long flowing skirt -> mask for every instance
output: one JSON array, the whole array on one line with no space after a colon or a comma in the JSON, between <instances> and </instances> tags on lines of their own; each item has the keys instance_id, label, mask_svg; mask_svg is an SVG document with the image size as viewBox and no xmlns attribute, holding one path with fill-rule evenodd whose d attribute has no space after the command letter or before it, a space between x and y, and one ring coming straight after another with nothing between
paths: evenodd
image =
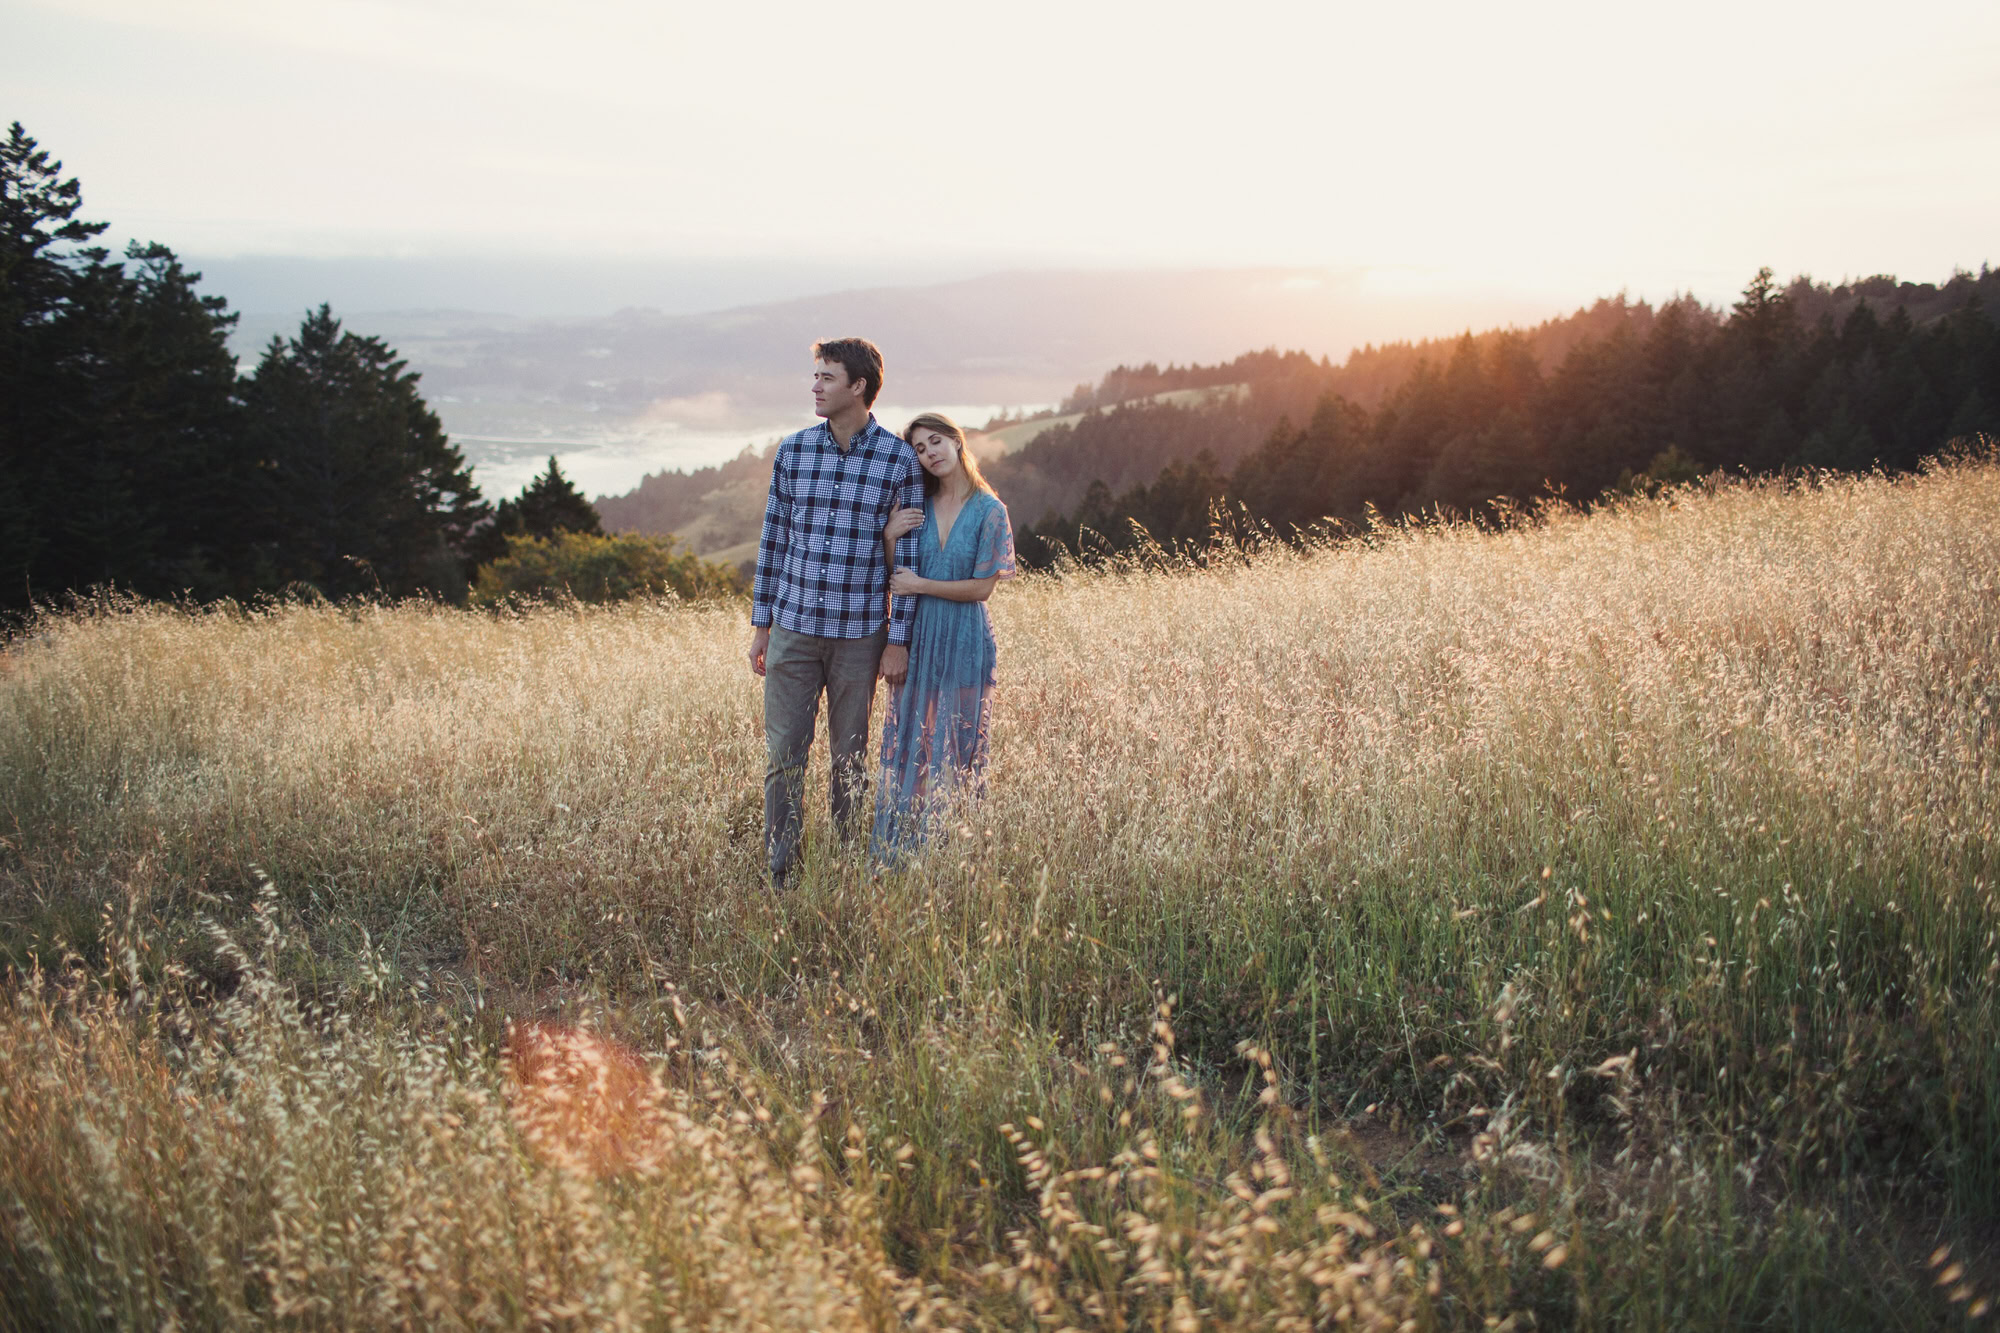
<instances>
[{"instance_id":1,"label":"long flowing skirt","mask_svg":"<svg viewBox=\"0 0 2000 1333\"><path fill-rule=\"evenodd\" d=\"M929 842L955 802L983 797L989 748L995 653L984 604L943 602L927 598L921 603L913 628L909 674L891 697L884 719L880 780L870 853L878 862L894 863Z\"/></svg>"}]
</instances>

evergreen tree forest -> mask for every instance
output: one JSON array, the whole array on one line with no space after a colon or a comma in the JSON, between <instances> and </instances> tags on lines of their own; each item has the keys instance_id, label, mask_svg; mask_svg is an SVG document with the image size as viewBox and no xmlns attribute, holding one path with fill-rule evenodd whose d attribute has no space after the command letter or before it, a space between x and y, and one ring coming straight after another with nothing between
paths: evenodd
<instances>
[{"instance_id":1,"label":"evergreen tree forest","mask_svg":"<svg viewBox=\"0 0 2000 1333\"><path fill-rule=\"evenodd\" d=\"M1023 559L1046 564L1064 551L1109 553L1154 541L1170 547L1204 544L1218 514L1267 524L1279 534L1421 513L1485 517L1553 493L1574 501L1723 470L1909 470L1953 441L2000 434L2000 335L1985 303L2000 295L2000 273L1959 274L1940 288L1880 277L1832 288L1801 279L1781 288L1763 269L1726 313L1681 298L1657 308L1615 299L1529 332L1501 331L1423 347L1364 348L1339 368L1301 358L1280 375L1247 379L1243 373L1285 364L1121 370L1065 404L1086 414L987 470L1025 526ZM1021 515L1008 483L1021 480L1032 508L1038 481L1073 466L1096 475L1068 512ZM1241 381L1250 385L1246 398L1196 410L1143 401L1101 408L1129 394ZM1142 481L1130 475L1150 462L1158 470Z\"/></svg>"},{"instance_id":2,"label":"evergreen tree forest","mask_svg":"<svg viewBox=\"0 0 2000 1333\"><path fill-rule=\"evenodd\" d=\"M358 594L463 596L469 582L468 546L491 516L461 456L417 391L417 377L379 340L345 332L325 307L307 316L295 338L273 340L253 374L241 377L226 342L235 318L164 245L134 243L117 259L97 243L107 224L81 220L81 186L15 122L0 147L0 612L100 587L150 597L214 598L309 590L331 597Z\"/></svg>"}]
</instances>

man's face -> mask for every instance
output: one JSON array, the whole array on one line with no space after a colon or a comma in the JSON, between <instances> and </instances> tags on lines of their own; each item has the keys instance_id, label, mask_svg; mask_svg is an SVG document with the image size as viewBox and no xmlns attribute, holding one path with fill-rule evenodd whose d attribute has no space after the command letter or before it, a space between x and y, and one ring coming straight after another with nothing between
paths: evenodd
<instances>
[{"instance_id":1,"label":"man's face","mask_svg":"<svg viewBox=\"0 0 2000 1333\"><path fill-rule=\"evenodd\" d=\"M846 368L839 362L821 360L816 362L812 382L816 416L830 418L850 408L863 403L862 392L866 382L850 383Z\"/></svg>"}]
</instances>

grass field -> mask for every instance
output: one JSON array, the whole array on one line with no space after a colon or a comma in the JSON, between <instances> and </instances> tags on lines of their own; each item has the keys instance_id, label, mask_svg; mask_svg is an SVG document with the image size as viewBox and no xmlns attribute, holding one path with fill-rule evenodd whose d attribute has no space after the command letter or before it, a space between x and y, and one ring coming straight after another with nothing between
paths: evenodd
<instances>
[{"instance_id":1,"label":"grass field","mask_svg":"<svg viewBox=\"0 0 2000 1333\"><path fill-rule=\"evenodd\" d=\"M41 621L0 656L0 927L13 972L0 1021L0 1328L776 1327L1954 1328L1985 1319L2000 1272L2000 465L1968 460L1913 478L1721 485L1493 530L1388 529L1334 548L1022 578L993 599L1002 673L990 792L919 865L880 879L817 818L802 886L776 899L760 884L762 737L743 608L655 604L484 615L413 604L201 613L115 605Z\"/></svg>"}]
</instances>

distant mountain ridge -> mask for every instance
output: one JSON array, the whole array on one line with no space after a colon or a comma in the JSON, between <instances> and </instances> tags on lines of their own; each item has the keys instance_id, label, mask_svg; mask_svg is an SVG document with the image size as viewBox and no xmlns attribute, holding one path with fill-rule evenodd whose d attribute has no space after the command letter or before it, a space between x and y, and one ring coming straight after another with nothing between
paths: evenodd
<instances>
[{"instance_id":1,"label":"distant mountain ridge","mask_svg":"<svg viewBox=\"0 0 2000 1333\"><path fill-rule=\"evenodd\" d=\"M1066 394L1059 408L1038 419L995 423L1008 448L994 449L985 469L1021 531L1076 505L1091 491L1117 493L1151 481L1169 467L1190 463L1203 453L1220 472L1232 471L1284 421L1301 428L1329 393L1369 411L1378 409L1425 365L1436 373L1456 356L1486 356L1504 341L1550 372L1582 347L1619 340L1644 341L1670 307L1689 327L1719 328L1726 315L1686 297L1657 306L1618 295L1534 325L1362 346L1338 363L1324 356L1266 350L1208 363L1120 365ZM720 467L648 476L633 492L596 501L608 526L623 530L680 533L705 554L741 559L756 536L770 464L770 450L750 450ZM1863 303L1883 313L1899 308L1919 327L1944 318L1969 304L2000 303L2000 273L1957 274L1943 284L1910 283L1884 276L1833 285L1796 278L1782 293L1794 318L1806 326L1843 322ZM1226 386L1229 393L1192 394Z\"/></svg>"},{"instance_id":2,"label":"distant mountain ridge","mask_svg":"<svg viewBox=\"0 0 2000 1333\"><path fill-rule=\"evenodd\" d=\"M1246 346L1272 344L1340 354L1365 338L1451 326L1458 315L1516 317L1527 312L1523 301L1498 299L1472 303L1394 298L1369 292L1363 274L1277 268L1236 270L1010 272L936 285L868 288L700 313L666 313L634 306L597 318L529 318L464 310L400 310L349 315L357 326L393 339L434 396L486 396L569 403L602 411L668 412L698 401L712 423L757 426L801 412L804 350L817 338L859 332L885 348L890 395L904 403L1049 402L1118 365L1165 359L1194 361L1226 358ZM289 312L282 317L247 316L236 341L241 356L297 321Z\"/></svg>"}]
</instances>

